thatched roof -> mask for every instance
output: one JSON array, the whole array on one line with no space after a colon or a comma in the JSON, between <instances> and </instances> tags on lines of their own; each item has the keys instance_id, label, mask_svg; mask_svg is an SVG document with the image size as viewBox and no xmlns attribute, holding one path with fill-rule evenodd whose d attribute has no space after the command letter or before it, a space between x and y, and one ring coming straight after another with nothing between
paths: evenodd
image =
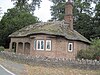
<instances>
[{"instance_id":1,"label":"thatched roof","mask_svg":"<svg viewBox=\"0 0 100 75\"><path fill-rule=\"evenodd\" d=\"M31 25L25 27L15 32L8 36L11 37L22 37L29 36L29 35L41 33L46 34L59 36L63 36L67 39L72 40L84 41L82 42L90 43L90 41L76 31L74 30L69 30L71 29L67 26L69 25L67 24L63 21L57 21L53 22L48 22L44 23L46 22L38 23Z\"/></svg>"}]
</instances>

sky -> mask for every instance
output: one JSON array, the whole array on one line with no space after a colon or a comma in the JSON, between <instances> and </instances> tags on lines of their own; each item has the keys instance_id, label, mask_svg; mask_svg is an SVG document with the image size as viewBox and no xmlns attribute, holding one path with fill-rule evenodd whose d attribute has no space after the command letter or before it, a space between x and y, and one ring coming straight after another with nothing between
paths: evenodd
<instances>
[{"instance_id":1,"label":"sky","mask_svg":"<svg viewBox=\"0 0 100 75\"><path fill-rule=\"evenodd\" d=\"M51 19L51 17L50 6L53 4L48 0L42 0L40 7L42 7L38 9L38 8L35 10L34 15L38 17L40 21L46 22L47 21ZM13 2L10 1L12 0L0 0L0 6L2 9L2 15L1 15L2 17L5 11L6 13L8 8L9 9L13 7Z\"/></svg>"},{"instance_id":2,"label":"sky","mask_svg":"<svg viewBox=\"0 0 100 75\"><path fill-rule=\"evenodd\" d=\"M40 21L46 22L51 19L52 16L51 15L50 6L53 5L49 0L42 0L41 4L40 5L41 8L38 9L38 8L35 10L34 15L38 17ZM10 1L12 0L0 0L0 6L2 9L2 13L6 12L7 12L7 9L9 9L13 7L14 5L13 6L13 2ZM2 16L3 14L0 15ZM66 0L66 1L67 1L68 0ZM93 5L93 4L92 3L92 5Z\"/></svg>"}]
</instances>

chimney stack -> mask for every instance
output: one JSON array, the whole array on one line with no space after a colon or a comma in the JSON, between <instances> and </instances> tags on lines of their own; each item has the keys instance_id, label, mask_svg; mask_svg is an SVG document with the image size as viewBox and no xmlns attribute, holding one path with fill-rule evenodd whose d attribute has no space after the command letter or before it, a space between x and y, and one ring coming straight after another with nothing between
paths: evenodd
<instances>
[{"instance_id":1,"label":"chimney stack","mask_svg":"<svg viewBox=\"0 0 100 75\"><path fill-rule=\"evenodd\" d=\"M65 9L65 13L64 20L67 21L65 22L69 24L69 27L72 31L73 29L73 5L71 1L69 0L66 2Z\"/></svg>"}]
</instances>

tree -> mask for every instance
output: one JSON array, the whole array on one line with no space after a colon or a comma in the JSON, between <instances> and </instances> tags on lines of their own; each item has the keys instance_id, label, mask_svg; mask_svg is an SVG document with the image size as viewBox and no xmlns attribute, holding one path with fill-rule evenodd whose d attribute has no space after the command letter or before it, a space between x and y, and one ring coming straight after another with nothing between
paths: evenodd
<instances>
[{"instance_id":1,"label":"tree","mask_svg":"<svg viewBox=\"0 0 100 75\"><path fill-rule=\"evenodd\" d=\"M52 19L58 20L62 20L64 16L65 10L65 6L66 0L50 0L53 4L53 6L51 6L51 15L53 16ZM90 1L86 0L73 0L74 10L73 8L74 12L74 17L77 18L79 17L77 16L81 13L85 13L84 12L90 15L92 14L91 9L93 8L90 7L92 2L91 0Z\"/></svg>"},{"instance_id":2,"label":"tree","mask_svg":"<svg viewBox=\"0 0 100 75\"><path fill-rule=\"evenodd\" d=\"M90 39L92 36L94 32L91 30L93 30L92 26L93 28L93 20L92 13L93 11L91 5L94 1L95 3L95 0L73 0L73 5L74 9L73 7L74 22L74 26L75 30L76 30L87 38ZM64 11L65 7L66 0L51 0L49 1L53 2L53 6L51 6L51 15L53 16L52 19L52 20L56 19L54 20L63 20L64 19L65 9ZM91 31L92 32L89 31L90 29Z\"/></svg>"},{"instance_id":3,"label":"tree","mask_svg":"<svg viewBox=\"0 0 100 75\"><path fill-rule=\"evenodd\" d=\"M91 36L95 38L95 37L99 37L100 39L100 2L96 5L95 9L95 13L94 20L93 18L94 24L93 28L94 34Z\"/></svg>"},{"instance_id":4,"label":"tree","mask_svg":"<svg viewBox=\"0 0 100 75\"><path fill-rule=\"evenodd\" d=\"M19 8L19 10L21 10L30 11L33 15L34 13L34 9L35 11L36 6L40 7L40 4L41 0L10 0L14 2L15 7ZM30 2L29 3L29 1L30 1Z\"/></svg>"},{"instance_id":5,"label":"tree","mask_svg":"<svg viewBox=\"0 0 100 75\"><path fill-rule=\"evenodd\" d=\"M92 39L92 40L91 44L89 48L85 50L80 50L77 55L78 58L83 59L81 58L88 59L95 59L100 60L100 39L99 39L95 38L97 39Z\"/></svg>"},{"instance_id":6,"label":"tree","mask_svg":"<svg viewBox=\"0 0 100 75\"><path fill-rule=\"evenodd\" d=\"M19 29L28 25L33 24L37 22L38 22L38 18L34 16L31 16L33 15L28 12L22 10L21 12L18 8L11 8L13 9L8 9L7 13L5 13L1 20L0 29L0 33L3 33L1 34L0 35L0 45L7 47L8 47L9 37L8 39L9 34L10 34L16 31L16 30L20 30Z\"/></svg>"},{"instance_id":7,"label":"tree","mask_svg":"<svg viewBox=\"0 0 100 75\"><path fill-rule=\"evenodd\" d=\"M83 14L79 14L79 18L74 22L75 24L74 29L76 29L79 33L83 35L88 39L92 38L93 33L94 35L93 26L93 18L85 13L81 13Z\"/></svg>"},{"instance_id":8,"label":"tree","mask_svg":"<svg viewBox=\"0 0 100 75\"><path fill-rule=\"evenodd\" d=\"M64 17L65 10L65 6L66 0L51 0L49 1L53 2L53 6L51 6L51 15L52 17L53 15L52 20L62 20Z\"/></svg>"}]
</instances>

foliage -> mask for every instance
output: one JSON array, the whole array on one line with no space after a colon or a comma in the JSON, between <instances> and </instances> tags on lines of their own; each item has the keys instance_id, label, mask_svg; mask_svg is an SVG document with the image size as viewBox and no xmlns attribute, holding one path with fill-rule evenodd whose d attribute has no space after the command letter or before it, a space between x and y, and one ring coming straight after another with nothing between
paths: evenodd
<instances>
[{"instance_id":1,"label":"foliage","mask_svg":"<svg viewBox=\"0 0 100 75\"><path fill-rule=\"evenodd\" d=\"M93 33L92 37L99 37L100 39L100 2L96 5L95 10L95 15L93 21L94 25L93 23L93 27L94 35Z\"/></svg>"},{"instance_id":2,"label":"foliage","mask_svg":"<svg viewBox=\"0 0 100 75\"><path fill-rule=\"evenodd\" d=\"M95 51L94 58L98 58L98 56L100 60L100 39L96 39L94 40L93 40L92 44L91 49Z\"/></svg>"},{"instance_id":3,"label":"foliage","mask_svg":"<svg viewBox=\"0 0 100 75\"><path fill-rule=\"evenodd\" d=\"M99 15L100 11L99 8L100 10L100 0L95 0L97 1L93 0L73 0L73 5L74 9L73 7L74 22L74 26L75 30L76 30L87 38L89 39L92 38L100 37L100 16L99 18L100 14ZM53 16L52 19L53 20L62 20L64 19L65 7L66 0L50 0L53 4L53 6L51 6L51 15ZM92 6L91 8L92 3L95 3L96 5L95 10L93 10ZM93 12L94 14L96 16L93 16Z\"/></svg>"},{"instance_id":4,"label":"foliage","mask_svg":"<svg viewBox=\"0 0 100 75\"><path fill-rule=\"evenodd\" d=\"M0 45L5 46L3 47L8 47L9 41L10 41L8 37L9 35L10 34L16 31L17 30L18 30L23 27L28 25L33 24L37 22L38 22L38 18L34 16L33 15L34 11L37 5L39 8L41 0L31 0L29 3L29 0L11 0L15 5L15 7L11 9L9 9L8 8L7 13L5 13L0 22Z\"/></svg>"},{"instance_id":5,"label":"foliage","mask_svg":"<svg viewBox=\"0 0 100 75\"><path fill-rule=\"evenodd\" d=\"M8 35L16 31L17 30L18 30L23 27L28 25L33 24L37 22L38 22L38 18L34 16L31 16L33 15L28 12L22 10L22 11L17 8L11 8L13 9L8 9L7 13L5 13L1 20L0 29L0 34L1 32L0 37L0 45L7 47L6 46L8 47L9 41Z\"/></svg>"},{"instance_id":6,"label":"foliage","mask_svg":"<svg viewBox=\"0 0 100 75\"><path fill-rule=\"evenodd\" d=\"M54 17L51 19L62 20L63 19L65 11L64 8L65 10L65 6L66 0L51 0L49 1L53 2L53 6L51 6L51 15ZM74 17L77 18L79 17L77 16L81 13L85 13L84 12L88 14L89 14L93 13L91 11L92 8L90 7L91 3L90 5L91 1L86 1L88 0L84 1L86 0L82 1L84 0L73 0L74 10L73 8L74 12Z\"/></svg>"},{"instance_id":7,"label":"foliage","mask_svg":"<svg viewBox=\"0 0 100 75\"><path fill-rule=\"evenodd\" d=\"M33 14L35 10L36 6L40 7L40 4L41 0L10 0L14 2L15 6L16 7L20 9L18 10L22 10L29 11ZM29 3L29 1L30 1L30 2Z\"/></svg>"},{"instance_id":8,"label":"foliage","mask_svg":"<svg viewBox=\"0 0 100 75\"><path fill-rule=\"evenodd\" d=\"M100 60L100 39L96 39L92 40L92 43L90 47L86 50L80 50L77 55L78 58L83 59L81 58L88 59L96 59Z\"/></svg>"},{"instance_id":9,"label":"foliage","mask_svg":"<svg viewBox=\"0 0 100 75\"><path fill-rule=\"evenodd\" d=\"M81 58L88 59L93 59L94 53L93 55L94 51L87 49L89 50L80 50L77 55L78 58L83 59Z\"/></svg>"},{"instance_id":10,"label":"foliage","mask_svg":"<svg viewBox=\"0 0 100 75\"><path fill-rule=\"evenodd\" d=\"M34 16L33 15L34 11L37 5L39 8L41 0L31 0L29 3L29 0L11 0L15 5L15 7L11 9L9 9L8 8L7 13L5 13L0 22L0 45L1 45L8 48L9 45L8 45L10 41L8 37L9 35L10 34L16 31L25 26L36 23L37 21L38 23L38 18Z\"/></svg>"},{"instance_id":11,"label":"foliage","mask_svg":"<svg viewBox=\"0 0 100 75\"><path fill-rule=\"evenodd\" d=\"M91 30L93 25L92 16L91 18L92 13L92 9L91 4L93 1L94 0L87 1L89 0L83 0L85 1L81 0L73 0L73 4L74 10L73 8L74 21L75 27L74 25L75 29L76 30L87 38L90 39L92 36L93 32L88 31ZM49 1L53 2L53 6L51 6L51 15L53 16L52 19L53 20L63 20L64 18L65 10L65 6L66 0L51 0Z\"/></svg>"},{"instance_id":12,"label":"foliage","mask_svg":"<svg viewBox=\"0 0 100 75\"><path fill-rule=\"evenodd\" d=\"M88 39L92 38L94 33L93 28L93 20L92 22L93 18L85 13L81 13L83 14L79 14L79 18L74 22L75 24L74 29L78 31L79 33L83 35ZM90 30L91 30L91 31L90 32Z\"/></svg>"},{"instance_id":13,"label":"foliage","mask_svg":"<svg viewBox=\"0 0 100 75\"><path fill-rule=\"evenodd\" d=\"M3 51L4 51L4 47L2 46L0 46L0 52Z\"/></svg>"},{"instance_id":14,"label":"foliage","mask_svg":"<svg viewBox=\"0 0 100 75\"><path fill-rule=\"evenodd\" d=\"M13 30L14 27L14 31L19 30L18 29L30 24L36 23L38 20L35 16L33 16L28 12L24 11L20 11L16 8L11 8L13 9L8 9L8 12L4 14L4 15L1 21L1 24L4 26L11 28L10 30ZM16 27L16 30L15 29Z\"/></svg>"},{"instance_id":15,"label":"foliage","mask_svg":"<svg viewBox=\"0 0 100 75\"><path fill-rule=\"evenodd\" d=\"M52 20L62 20L64 16L65 8L65 4L66 0L51 0L49 1L53 2L53 6L51 6L51 15L52 17L53 15Z\"/></svg>"}]
</instances>

